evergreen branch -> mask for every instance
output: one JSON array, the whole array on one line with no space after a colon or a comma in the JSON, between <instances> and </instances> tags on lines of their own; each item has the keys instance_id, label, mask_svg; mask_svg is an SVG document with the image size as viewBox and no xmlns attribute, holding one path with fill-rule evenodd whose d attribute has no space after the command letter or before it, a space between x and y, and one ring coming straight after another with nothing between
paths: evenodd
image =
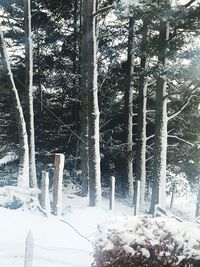
<instances>
[{"instance_id":1,"label":"evergreen branch","mask_svg":"<svg viewBox=\"0 0 200 267\"><path fill-rule=\"evenodd\" d=\"M187 88L193 85L193 81L188 84L189 85L185 86L180 87L182 86L177 87L168 81L168 85L173 89L178 91L174 92L172 92L167 94L165 97L166 98L168 98L170 96L181 94L185 92L185 91L189 89Z\"/></svg>"},{"instance_id":2,"label":"evergreen branch","mask_svg":"<svg viewBox=\"0 0 200 267\"><path fill-rule=\"evenodd\" d=\"M93 17L95 17L113 8L113 5L109 6L102 8L98 10L94 13L93 12Z\"/></svg>"},{"instance_id":3,"label":"evergreen branch","mask_svg":"<svg viewBox=\"0 0 200 267\"><path fill-rule=\"evenodd\" d=\"M86 144L86 142L74 131L65 123L52 111L48 108L49 107L42 102L44 101L41 101L38 97L34 96L34 100L35 99L41 104L42 104L43 107L62 125L68 129L71 133L72 134L78 138L76 139L79 139L82 143ZM15 76L15 79L23 86L25 90L28 90L24 83L19 79Z\"/></svg>"},{"instance_id":4,"label":"evergreen branch","mask_svg":"<svg viewBox=\"0 0 200 267\"><path fill-rule=\"evenodd\" d=\"M10 19L14 21L18 24L22 25L22 22L19 20L13 17L11 18L5 15L0 15L0 18L5 19L7 20L10 26L11 26Z\"/></svg>"},{"instance_id":5,"label":"evergreen branch","mask_svg":"<svg viewBox=\"0 0 200 267\"><path fill-rule=\"evenodd\" d=\"M179 27L175 27L175 31L173 35L172 33L172 35L169 39L168 42L171 41L174 37L178 37L176 36L186 31L187 29L185 27L187 24L187 22L185 22L179 25L177 26ZM191 0L182 7L187 8L189 7L195 2L197 1L195 0ZM179 33L177 33L177 30L181 28L185 29Z\"/></svg>"}]
</instances>

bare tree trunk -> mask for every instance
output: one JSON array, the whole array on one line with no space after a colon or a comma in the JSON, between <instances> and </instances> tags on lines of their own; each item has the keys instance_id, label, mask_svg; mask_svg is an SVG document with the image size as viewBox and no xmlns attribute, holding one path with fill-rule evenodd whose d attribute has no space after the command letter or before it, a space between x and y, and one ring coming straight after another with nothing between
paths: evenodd
<instances>
[{"instance_id":1,"label":"bare tree trunk","mask_svg":"<svg viewBox=\"0 0 200 267\"><path fill-rule=\"evenodd\" d=\"M134 47L135 39L134 34L135 27L133 18L130 18L129 25L129 31L128 52L128 84L126 88L125 97L125 111L126 123L127 131L126 135L127 141L127 154L126 152L127 158L127 197L132 200L133 198L134 191L133 184L133 142L132 138L133 116L133 100L134 78L134 61L135 45Z\"/></svg>"},{"instance_id":2,"label":"bare tree trunk","mask_svg":"<svg viewBox=\"0 0 200 267\"><path fill-rule=\"evenodd\" d=\"M166 82L165 65L167 48L169 36L169 24L165 17L160 23L160 43L158 60L161 65L163 69L163 73L159 76L157 80L156 91L156 103L155 126L155 136L154 153L153 182L152 198L151 203L150 213L153 213L154 205L159 204L162 206L165 206L166 190L166 171L167 149L167 126L168 122L167 109L167 92L166 88L167 84Z\"/></svg>"},{"instance_id":3,"label":"bare tree trunk","mask_svg":"<svg viewBox=\"0 0 200 267\"><path fill-rule=\"evenodd\" d=\"M85 14L86 10L86 6L84 5L82 10L82 0L81 1L81 11L83 18L84 23L83 24L81 31L82 31L81 50L81 140L80 153L81 159L82 181L82 195L83 197L87 196L88 192L89 167L88 152L88 90L86 81L87 77L87 66L86 62L87 58L87 31Z\"/></svg>"},{"instance_id":4,"label":"bare tree trunk","mask_svg":"<svg viewBox=\"0 0 200 267\"><path fill-rule=\"evenodd\" d=\"M33 47L32 46L31 25L31 0L24 0L24 12L25 34L25 63L26 67L25 82L26 89L28 90L28 121L27 123L29 143L29 165L30 179L30 183L31 187L33 187L37 188L37 176L36 172L35 155L35 142L34 121L33 96L33 58L32 51Z\"/></svg>"},{"instance_id":5,"label":"bare tree trunk","mask_svg":"<svg viewBox=\"0 0 200 267\"><path fill-rule=\"evenodd\" d=\"M0 51L2 63L5 70L5 74L7 75L9 88L11 91L13 103L13 106L16 111L16 113L18 128L20 144L20 160L19 167L18 182L18 186L25 188L29 188L29 155L28 138L26 129L26 125L23 112L18 93L14 80L13 75L10 64L3 36L1 29L0 30Z\"/></svg>"},{"instance_id":6,"label":"bare tree trunk","mask_svg":"<svg viewBox=\"0 0 200 267\"><path fill-rule=\"evenodd\" d=\"M141 71L139 81L138 113L137 132L137 138L136 159L136 180L140 180L141 182L140 187L141 185L140 192L140 201L143 206L144 204L145 199L146 177L146 140L147 142L146 133L146 116L147 94L147 81L145 72L147 68L147 55L146 57L147 52L148 38L148 33L147 24L144 23L143 28L143 37L141 47L142 45L141 66Z\"/></svg>"},{"instance_id":7,"label":"bare tree trunk","mask_svg":"<svg viewBox=\"0 0 200 267\"><path fill-rule=\"evenodd\" d=\"M89 206L95 206L101 203L101 185L100 162L100 158L99 135L99 115L98 98L97 75L97 60L96 56L97 52L96 29L96 20L93 14L96 10L96 0L83 0L83 29L82 42L86 42L84 44L86 48L82 53L87 53L83 57L82 61L83 63L82 68L84 69L86 76L86 90L88 93L88 148L89 170ZM83 59L86 61L84 65Z\"/></svg>"}]
</instances>

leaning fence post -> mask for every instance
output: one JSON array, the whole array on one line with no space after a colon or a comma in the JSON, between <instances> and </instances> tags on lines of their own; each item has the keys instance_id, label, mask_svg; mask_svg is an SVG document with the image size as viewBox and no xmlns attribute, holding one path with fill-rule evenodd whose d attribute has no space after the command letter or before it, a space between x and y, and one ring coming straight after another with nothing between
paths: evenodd
<instances>
[{"instance_id":1,"label":"leaning fence post","mask_svg":"<svg viewBox=\"0 0 200 267\"><path fill-rule=\"evenodd\" d=\"M49 173L45 171L42 171L42 175L41 188L41 206L48 214L51 210L50 204L49 191Z\"/></svg>"},{"instance_id":2,"label":"leaning fence post","mask_svg":"<svg viewBox=\"0 0 200 267\"><path fill-rule=\"evenodd\" d=\"M27 235L25 247L25 252L24 267L32 267L33 265L33 261L34 245L34 241L33 236L31 231L29 231L28 235Z\"/></svg>"},{"instance_id":3,"label":"leaning fence post","mask_svg":"<svg viewBox=\"0 0 200 267\"><path fill-rule=\"evenodd\" d=\"M109 206L109 210L114 210L115 196L115 178L116 177L112 176L110 178L110 191Z\"/></svg>"},{"instance_id":4,"label":"leaning fence post","mask_svg":"<svg viewBox=\"0 0 200 267\"><path fill-rule=\"evenodd\" d=\"M62 184L63 178L64 160L64 154L55 154L55 166L54 175L53 192L53 214L59 216L61 215L62 211Z\"/></svg>"},{"instance_id":5,"label":"leaning fence post","mask_svg":"<svg viewBox=\"0 0 200 267\"><path fill-rule=\"evenodd\" d=\"M134 192L134 198L133 202L134 210L134 214L135 216L138 215L139 210L140 198L140 181L138 180L135 181Z\"/></svg>"}]
</instances>

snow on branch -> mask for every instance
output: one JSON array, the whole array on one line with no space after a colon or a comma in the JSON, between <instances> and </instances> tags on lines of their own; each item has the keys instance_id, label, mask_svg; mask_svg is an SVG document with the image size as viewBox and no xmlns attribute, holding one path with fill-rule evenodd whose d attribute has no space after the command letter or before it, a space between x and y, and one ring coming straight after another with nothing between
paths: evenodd
<instances>
[{"instance_id":1,"label":"snow on branch","mask_svg":"<svg viewBox=\"0 0 200 267\"><path fill-rule=\"evenodd\" d=\"M168 138L172 138L177 139L177 140L185 143L189 145L194 147L196 145L184 139L177 136L172 135L168 135Z\"/></svg>"},{"instance_id":2,"label":"snow on branch","mask_svg":"<svg viewBox=\"0 0 200 267\"><path fill-rule=\"evenodd\" d=\"M191 82L186 86L181 86L177 87L173 84L168 81L168 86L175 90L174 92L171 92L166 95L165 98L169 98L170 96L182 94L187 90L188 90L188 88L192 86L193 84L194 86L194 82L193 81Z\"/></svg>"},{"instance_id":3,"label":"snow on branch","mask_svg":"<svg viewBox=\"0 0 200 267\"><path fill-rule=\"evenodd\" d=\"M154 138L155 134L153 134L149 136L148 135L147 140L153 139L151 138Z\"/></svg>"}]
</instances>

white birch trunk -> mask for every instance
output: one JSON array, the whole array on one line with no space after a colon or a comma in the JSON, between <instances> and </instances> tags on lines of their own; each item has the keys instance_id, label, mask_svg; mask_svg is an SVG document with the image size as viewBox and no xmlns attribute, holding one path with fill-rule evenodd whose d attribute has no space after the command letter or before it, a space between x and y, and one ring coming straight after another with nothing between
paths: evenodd
<instances>
[{"instance_id":1,"label":"white birch trunk","mask_svg":"<svg viewBox=\"0 0 200 267\"><path fill-rule=\"evenodd\" d=\"M37 188L37 177L36 173L35 154L35 141L34 122L34 118L33 97L33 51L32 53L33 47L32 41L31 26L31 0L24 0L24 12L25 34L25 63L26 67L25 82L26 90L28 90L28 120L27 124L29 143L29 165L30 179L30 183L31 187Z\"/></svg>"},{"instance_id":2,"label":"white birch trunk","mask_svg":"<svg viewBox=\"0 0 200 267\"><path fill-rule=\"evenodd\" d=\"M21 187L25 188L29 188L29 155L28 138L26 129L26 125L23 112L18 93L14 80L13 74L11 68L7 52L2 31L0 30L0 52L4 69L5 69L5 74L7 75L9 84L9 88L11 91L12 96L13 106L16 111L16 116L17 120L18 128L20 143L20 156L18 180L18 186Z\"/></svg>"}]
</instances>

